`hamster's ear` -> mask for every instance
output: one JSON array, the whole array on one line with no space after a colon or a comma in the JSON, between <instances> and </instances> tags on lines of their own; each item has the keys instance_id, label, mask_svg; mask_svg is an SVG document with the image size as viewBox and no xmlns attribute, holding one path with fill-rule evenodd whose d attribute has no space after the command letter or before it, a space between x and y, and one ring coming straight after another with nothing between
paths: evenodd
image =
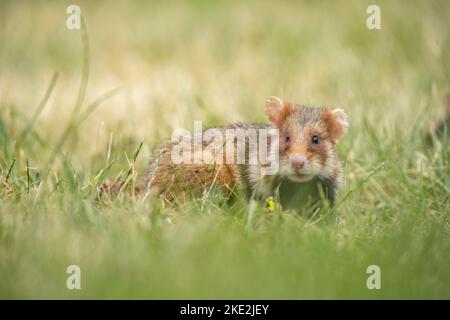
<instances>
[{"instance_id":1,"label":"hamster's ear","mask_svg":"<svg viewBox=\"0 0 450 320\"><path fill-rule=\"evenodd\" d=\"M295 110L294 104L287 102L283 102L279 97L272 96L266 101L265 108L266 113L270 121L278 127L280 127L287 116Z\"/></svg>"},{"instance_id":2,"label":"hamster's ear","mask_svg":"<svg viewBox=\"0 0 450 320\"><path fill-rule=\"evenodd\" d=\"M338 108L331 111L326 111L325 117L330 135L334 143L343 137L347 133L348 125L348 121L346 113L343 109Z\"/></svg>"}]
</instances>

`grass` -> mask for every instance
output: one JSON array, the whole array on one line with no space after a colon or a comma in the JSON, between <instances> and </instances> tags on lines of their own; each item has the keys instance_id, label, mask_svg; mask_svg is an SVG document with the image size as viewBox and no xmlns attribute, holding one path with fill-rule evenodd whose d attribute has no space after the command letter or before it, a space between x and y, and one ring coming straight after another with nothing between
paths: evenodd
<instances>
[{"instance_id":1,"label":"grass","mask_svg":"<svg viewBox=\"0 0 450 320\"><path fill-rule=\"evenodd\" d=\"M0 298L367 298L371 299L412 298L450 299L450 156L448 140L436 141L431 148L423 138L430 127L443 113L441 99L450 89L450 33L447 1L380 1L383 30L370 31L366 27L368 1L280 2L269 4L252 1L239 4L199 2L80 2L85 24L80 32L65 29L66 4L47 1L2 1L0 9ZM264 121L263 102L272 94L306 104L343 106L349 116L350 130L337 149L345 165L345 182L330 220L320 215L310 218L276 209L269 213L262 204L248 205L241 198L233 205L225 203L218 193L173 207L124 195L105 204L96 202L96 191L101 182L125 179L134 184L141 177L153 145L179 127L192 128L193 120L201 120L208 126L236 121ZM66 268L73 263L81 267L81 290L66 289ZM366 289L367 267L373 264L381 266L381 290Z\"/></svg>"}]
</instances>

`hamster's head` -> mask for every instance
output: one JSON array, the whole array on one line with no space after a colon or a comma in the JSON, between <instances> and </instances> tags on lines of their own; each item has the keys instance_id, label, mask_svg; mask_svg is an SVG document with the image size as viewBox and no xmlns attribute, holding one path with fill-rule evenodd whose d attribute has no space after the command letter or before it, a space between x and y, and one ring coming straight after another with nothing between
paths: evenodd
<instances>
[{"instance_id":1,"label":"hamster's head","mask_svg":"<svg viewBox=\"0 0 450 320\"><path fill-rule=\"evenodd\" d=\"M276 97L271 97L266 103L266 113L273 126L279 130L279 169L278 174L295 182L304 182L310 180L315 177L332 178L338 174L339 166L335 149L335 145L346 133L348 125L346 113L341 109L314 108L298 106L290 102L285 102Z\"/></svg>"}]
</instances>

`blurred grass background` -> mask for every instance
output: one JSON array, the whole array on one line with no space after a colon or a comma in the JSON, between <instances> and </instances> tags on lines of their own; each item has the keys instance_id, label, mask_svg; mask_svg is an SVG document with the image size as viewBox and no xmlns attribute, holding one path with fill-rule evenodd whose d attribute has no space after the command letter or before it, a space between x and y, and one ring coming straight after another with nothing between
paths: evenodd
<instances>
[{"instance_id":1,"label":"blurred grass background","mask_svg":"<svg viewBox=\"0 0 450 320\"><path fill-rule=\"evenodd\" d=\"M263 2L254 0L245 2L213 1L1 1L0 12L0 298L450 298L450 201L449 148L446 140L427 147L422 137L443 114L442 98L450 89L449 1L289 1ZM179 127L191 129L195 119L209 126L237 121L264 122L263 103L272 94L304 104L344 107L350 119L349 135L339 143L338 151L345 163L345 186L340 195L341 202L333 222L309 219L279 210L269 214L261 205L254 210L239 202L232 207L213 196L172 208L123 196L102 207L95 200L96 188L101 182L128 176L139 180L153 145ZM85 21L89 47L83 47L82 31L66 29L67 6L79 4ZM82 267L82 290L67 290L65 268L73 263ZM373 263L382 267L382 290L366 289L366 268ZM366 8L372 3L381 7L382 30L368 30ZM97 106L94 101L114 88L119 88ZM134 162L133 155L143 141L143 148Z\"/></svg>"}]
</instances>

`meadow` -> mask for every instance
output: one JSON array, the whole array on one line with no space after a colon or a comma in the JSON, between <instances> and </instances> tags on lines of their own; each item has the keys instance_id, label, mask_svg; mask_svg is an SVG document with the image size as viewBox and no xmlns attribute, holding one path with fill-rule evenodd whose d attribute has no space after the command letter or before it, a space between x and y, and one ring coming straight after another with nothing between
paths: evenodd
<instances>
[{"instance_id":1,"label":"meadow","mask_svg":"<svg viewBox=\"0 0 450 320\"><path fill-rule=\"evenodd\" d=\"M0 1L0 299L79 299L83 298L208 299L248 298L259 299L420 299L450 299L450 149L447 137L428 144L424 136L443 115L442 97L450 91L450 1L375 1L380 6L382 30L368 30L366 9L373 1L196 1L77 1L84 21L80 30L66 29L68 1ZM205 126L224 125L235 121L266 122L263 103L271 94L306 105L343 107L349 116L349 134L338 143L338 152L344 164L344 184L334 210L310 218L277 208L271 212L262 204L250 206L242 199L230 204L214 193L173 207L157 201L146 201L126 193L102 203L97 201L97 188L104 182L128 179L131 185L139 182L153 147L176 128L192 128L194 120L202 120ZM69 290L66 285L68 265L79 265L81 272L81 290ZM379 265L381 272L381 289L368 290L366 283L369 265Z\"/></svg>"}]
</instances>

